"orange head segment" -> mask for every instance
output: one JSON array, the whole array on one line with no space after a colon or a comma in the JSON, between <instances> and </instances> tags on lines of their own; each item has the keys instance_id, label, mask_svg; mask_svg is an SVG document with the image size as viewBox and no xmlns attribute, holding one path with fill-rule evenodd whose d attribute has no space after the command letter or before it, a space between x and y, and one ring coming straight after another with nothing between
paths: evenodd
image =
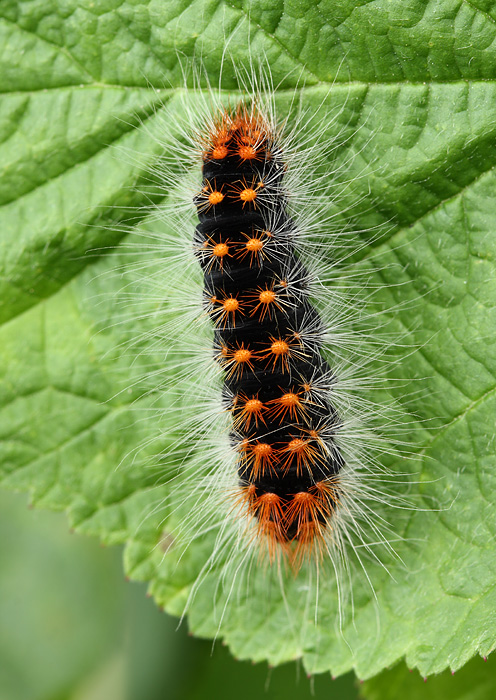
<instances>
[{"instance_id":1,"label":"orange head segment","mask_svg":"<svg viewBox=\"0 0 496 700\"><path fill-rule=\"evenodd\" d=\"M258 111L255 106L242 102L234 109L223 109L213 125L209 134L206 138L203 145L203 160L220 160L230 155L236 154L241 162L252 160L259 160L270 157L269 147L273 139L272 129L267 121Z\"/></svg>"}]
</instances>

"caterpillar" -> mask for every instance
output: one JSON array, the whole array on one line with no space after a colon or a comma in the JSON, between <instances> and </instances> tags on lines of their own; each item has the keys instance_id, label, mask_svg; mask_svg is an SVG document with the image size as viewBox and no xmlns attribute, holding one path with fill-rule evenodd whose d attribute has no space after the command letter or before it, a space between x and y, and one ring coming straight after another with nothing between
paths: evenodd
<instances>
[{"instance_id":1,"label":"caterpillar","mask_svg":"<svg viewBox=\"0 0 496 700\"><path fill-rule=\"evenodd\" d=\"M166 609L180 616L209 608L209 624L200 623L201 634L216 636L241 615L268 615L281 607L285 608L295 644L285 655L275 652L272 659L301 657L307 626L319 627L323 599L336 599L339 629L352 608L356 589L374 598L373 566L382 574L396 554L393 546L396 536L384 512L389 506L408 507L394 474L384 463L395 451L381 434L398 423L395 407L384 402L383 381L368 369L370 362L380 364L387 344L375 333L380 315L374 307L366 272L347 271L348 261L363 245L353 227L346 228L346 179L351 160L338 164L335 155L353 132L345 117L348 94L325 90L311 116L306 113L294 88L285 98L286 112L280 113L267 65L245 71L234 70L241 89L236 95L198 85L167 108L166 124L159 119L156 133L144 125L161 150L153 168L153 194L167 194L167 201L158 205L147 229L140 231L137 247L147 253L137 263L138 293L151 301L152 330L144 332L148 352L163 365L147 376L150 395L157 397L158 444L148 461L157 475L157 500L143 516L143 522L159 519L161 535L157 545L159 578L150 591L163 599L187 571L188 581ZM372 396L379 387L380 405ZM373 305L370 318L364 306Z\"/></svg>"},{"instance_id":2,"label":"caterpillar","mask_svg":"<svg viewBox=\"0 0 496 700\"><path fill-rule=\"evenodd\" d=\"M296 224L288 215L284 188L285 158L272 127L255 105L242 102L232 112L221 113L203 151L203 183L195 201L200 221L195 231L195 251L204 273L204 304L215 325L214 355L224 374L223 398L233 420L231 439L237 458L240 503L246 505L246 515L257 520L257 536L266 543L271 560L279 547L296 568L310 548L322 554L326 529L332 529L332 516L340 499L339 474L344 460L334 437L339 428L339 417L322 386L332 384L333 370L319 352L323 341L323 322L309 300L308 272L297 257L293 240L297 234Z\"/></svg>"}]
</instances>

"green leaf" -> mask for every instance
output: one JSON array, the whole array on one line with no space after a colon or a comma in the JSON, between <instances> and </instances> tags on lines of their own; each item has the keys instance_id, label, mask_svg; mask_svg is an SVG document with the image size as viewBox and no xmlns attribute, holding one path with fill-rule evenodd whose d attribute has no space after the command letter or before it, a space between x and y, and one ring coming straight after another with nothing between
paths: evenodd
<instances>
[{"instance_id":1,"label":"green leaf","mask_svg":"<svg viewBox=\"0 0 496 700\"><path fill-rule=\"evenodd\" d=\"M321 580L318 628L303 624L297 580L288 582L287 599L303 637L293 635L283 603L274 592L268 615L261 605L268 585L263 569L253 573L253 593L220 621L212 606L220 572L208 576L193 602L189 618L193 633L223 637L237 656L276 663L302 655L308 672L331 671L335 676L353 667L361 678L370 677L402 657L423 675L460 667L476 653L487 655L496 644L494 433L496 357L494 331L496 209L494 203L496 148L496 6L489 1L421 0L246 2L136 2L124 0L82 4L74 0L6 0L1 4L0 107L0 321L0 472L3 486L30 491L37 506L67 510L72 525L109 543L126 542L126 568L133 577L149 581L159 603L178 613L214 542L208 539L178 562L162 561L162 513L154 508L167 494L166 473L148 467L154 450L166 450L178 436L163 421L163 399L147 392L139 380L143 373L163 369L164 354L153 345L154 299L137 299L133 332L141 340L131 353L127 344L129 328L120 324L127 286L114 271L128 260L132 237L120 223L131 215L138 230L151 200L146 192L165 127L174 130L185 90L177 50L186 59L201 55L212 84L216 84L226 41L236 64L246 66L251 52L264 55L271 68L281 115L289 108L292 87L303 82L302 101L311 114L323 101L340 116L333 126L346 135L335 157L350 168L341 186L357 229L369 230L358 267L373 265L381 303L405 339L389 371L393 395L417 419L418 480L425 511L387 514L402 540L394 545L404 564L388 564L392 578L376 563L366 564L378 601L365 586L357 586L353 620L336 633L337 601L334 580ZM150 261L150 253L138 244L130 259L139 265ZM232 92L236 77L226 69L222 86ZM138 450L161 431L161 442Z\"/></svg>"},{"instance_id":2,"label":"green leaf","mask_svg":"<svg viewBox=\"0 0 496 700\"><path fill-rule=\"evenodd\" d=\"M416 700L420 696L425 700L442 700L446 699L459 700L489 700L494 696L495 678L495 668L494 659L489 659L486 664L479 658L474 658L462 669L456 673L445 672L437 676L424 680L416 673L409 673L402 663L393 669L382 673L362 685L360 695L367 700L393 700L401 696L405 700Z\"/></svg>"}]
</instances>

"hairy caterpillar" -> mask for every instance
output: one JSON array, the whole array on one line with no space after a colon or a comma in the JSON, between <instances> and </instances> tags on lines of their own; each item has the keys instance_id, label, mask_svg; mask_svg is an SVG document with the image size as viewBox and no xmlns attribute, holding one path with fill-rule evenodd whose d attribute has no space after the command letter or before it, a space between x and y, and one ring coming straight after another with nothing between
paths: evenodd
<instances>
[{"instance_id":1,"label":"hairy caterpillar","mask_svg":"<svg viewBox=\"0 0 496 700\"><path fill-rule=\"evenodd\" d=\"M373 325L363 309L373 294L366 286L367 276L345 271L348 258L359 249L356 233L342 228L347 163L333 174L333 154L346 138L347 125L338 124L346 106L347 94L330 110L325 93L314 115L306 114L293 90L288 113L279 116L267 67L236 75L243 89L235 96L200 87L173 109L174 120L152 134L163 150L154 167L159 192L169 195L138 244L148 239L150 261L138 265L139 289L157 305L152 349L166 357L163 375L156 371L149 382L159 399L158 420L168 424L159 437L167 445L150 460L168 490L146 517L160 516L164 534L159 544L161 577L171 587L178 570L189 569L191 552L202 552L188 587L169 609L179 614L194 610L197 598L210 600L213 621L201 631L214 637L226 622L239 615L239 601L265 596L256 613L268 613L282 603L294 634L294 647L275 659L300 656L307 628L319 620L321 596L330 595L338 599L340 628L358 571L373 592L368 572L369 560L384 568L383 555L394 556L393 537L382 506L405 502L387 488L392 475L377 455L391 450L370 427L376 417L385 425L396 419L388 407L378 409L371 397L378 379L367 374L367 363L380 360L384 347L375 345Z\"/></svg>"},{"instance_id":2,"label":"hairy caterpillar","mask_svg":"<svg viewBox=\"0 0 496 700\"><path fill-rule=\"evenodd\" d=\"M323 386L333 384L333 372L320 353L323 331L322 320L308 300L308 273L295 254L293 239L298 235L295 223L287 216L284 186L284 156L270 125L254 104L240 103L234 111L221 114L203 153L203 187L195 198L200 221L195 235L196 252L204 272L206 308L215 325L215 355L224 373L223 397L233 417L232 445L239 454L237 468L240 480L239 501L247 507L244 516L257 521L257 537L266 542L272 560L278 548L291 557L296 567L309 546L323 551L326 529L332 529L332 514L339 505L339 475L344 460L333 436L339 431L339 419Z\"/></svg>"}]
</instances>

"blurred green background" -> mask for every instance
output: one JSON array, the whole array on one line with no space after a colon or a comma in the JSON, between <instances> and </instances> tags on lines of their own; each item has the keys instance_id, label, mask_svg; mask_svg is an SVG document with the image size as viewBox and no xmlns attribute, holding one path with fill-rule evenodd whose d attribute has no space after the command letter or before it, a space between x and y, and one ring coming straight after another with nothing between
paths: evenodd
<instances>
[{"instance_id":1,"label":"blurred green background","mask_svg":"<svg viewBox=\"0 0 496 700\"><path fill-rule=\"evenodd\" d=\"M64 514L28 509L26 496L0 492L0 700L210 700L306 699L374 700L494 700L496 684L496 662L491 658L486 664L477 656L453 676L448 671L423 682L416 671L409 674L403 662L360 686L352 673L334 680L327 674L308 679L298 664L289 664L275 669L234 660L221 644L189 637L185 623L177 630L178 621L159 611L153 601L146 597L145 585L125 581L122 570L122 551L118 548L102 548L97 540L70 533Z\"/></svg>"},{"instance_id":2,"label":"blurred green background","mask_svg":"<svg viewBox=\"0 0 496 700\"><path fill-rule=\"evenodd\" d=\"M96 540L69 533L64 515L28 509L26 496L0 492L0 700L199 700L204 698L254 700L260 697L309 699L313 697L351 699L359 697L353 674L333 680L326 674L309 680L296 663L274 669L234 660L219 642L212 648L212 642L189 637L185 623L177 630L178 622L158 610L143 585L125 581L122 570L122 552L119 548L103 549Z\"/></svg>"}]
</instances>

